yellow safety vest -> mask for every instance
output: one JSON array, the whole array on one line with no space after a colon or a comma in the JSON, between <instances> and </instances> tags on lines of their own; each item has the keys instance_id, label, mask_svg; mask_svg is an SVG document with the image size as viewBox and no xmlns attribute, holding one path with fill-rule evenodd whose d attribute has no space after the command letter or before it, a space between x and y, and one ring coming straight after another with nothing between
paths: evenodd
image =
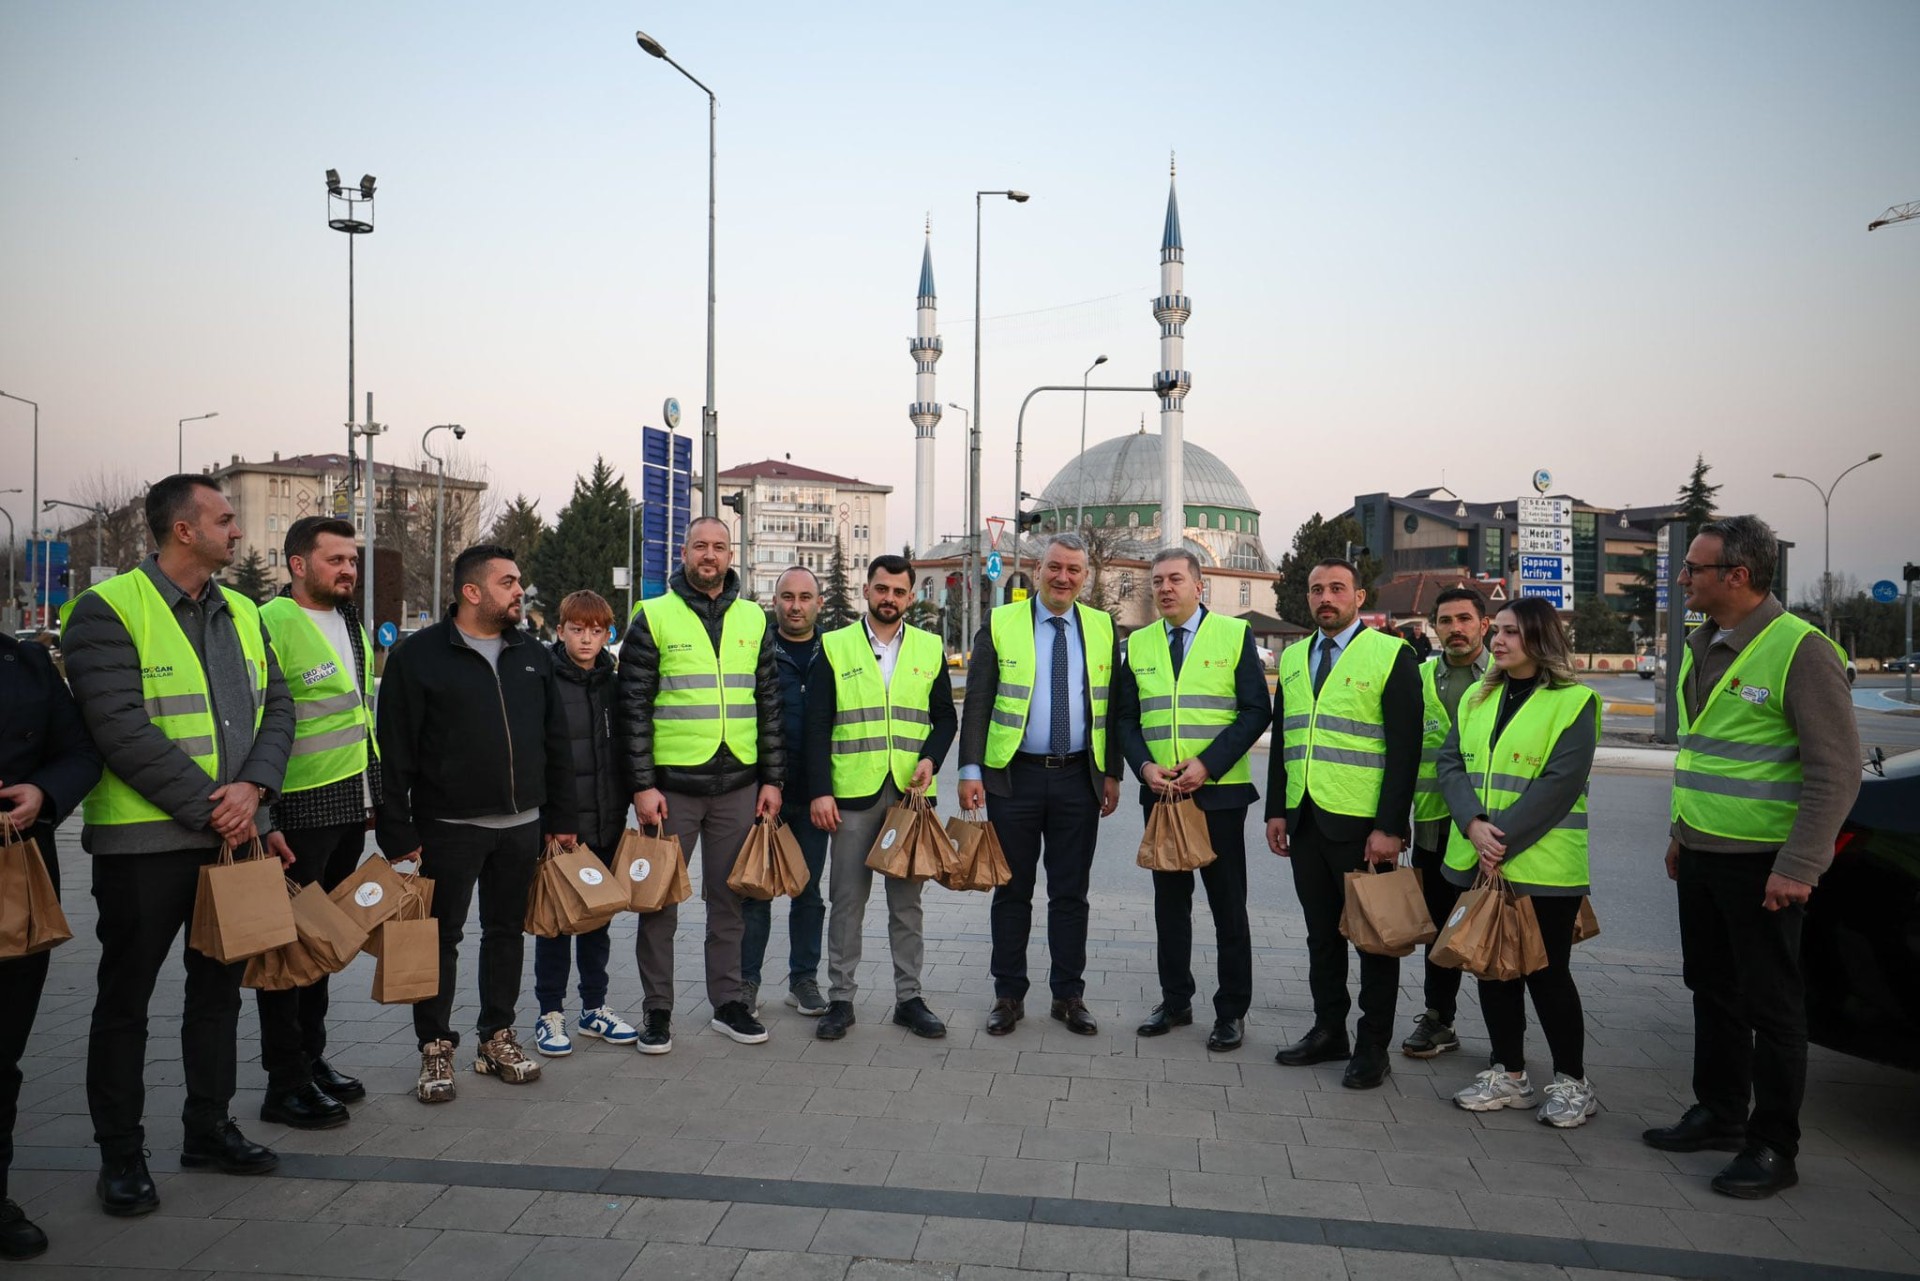
<instances>
[{"instance_id":1,"label":"yellow safety vest","mask_svg":"<svg viewBox=\"0 0 1920 1281\"><path fill-rule=\"evenodd\" d=\"M1034 706L1035 640L1035 600L1008 603L993 609L990 615L991 636L998 660L997 684L985 752L985 765L1002 769L1011 761L1024 738L1028 719ZM1105 771L1106 733L1114 634L1112 617L1104 611L1076 602L1075 608L1084 646L1092 725L1090 745L1096 770Z\"/></svg>"},{"instance_id":2,"label":"yellow safety vest","mask_svg":"<svg viewBox=\"0 0 1920 1281\"><path fill-rule=\"evenodd\" d=\"M1577 684L1558 688L1537 687L1510 719L1496 741L1493 734L1504 689L1496 686L1482 698L1484 687L1466 692L1459 716L1461 758L1486 814L1496 826L1542 772L1562 734L1573 725L1589 703L1595 704L1595 734L1597 743L1601 720L1596 693ZM1523 884L1570 887L1588 884L1588 798L1584 787L1572 810L1535 844L1506 858L1501 874ZM1446 852L1446 866L1465 872L1478 863L1477 852L1462 830L1455 824Z\"/></svg>"},{"instance_id":3,"label":"yellow safety vest","mask_svg":"<svg viewBox=\"0 0 1920 1281\"><path fill-rule=\"evenodd\" d=\"M758 661L766 630L766 613L756 604L736 597L723 618L721 642L717 653L701 618L672 590L641 604L659 655L659 685L654 704L654 761L661 766L694 767L713 759L723 742L735 759L746 765L758 761L758 730L755 690Z\"/></svg>"},{"instance_id":4,"label":"yellow safety vest","mask_svg":"<svg viewBox=\"0 0 1920 1281\"><path fill-rule=\"evenodd\" d=\"M891 681L884 681L861 622L822 635L822 648L835 681L835 712L831 735L831 780L836 797L857 798L877 794L890 773L897 789L906 792L931 731L930 700L935 681L944 664L944 646L935 634L904 624ZM927 796L937 792L937 783L928 785Z\"/></svg>"},{"instance_id":5,"label":"yellow safety vest","mask_svg":"<svg viewBox=\"0 0 1920 1281\"><path fill-rule=\"evenodd\" d=\"M1316 805L1331 813L1359 817L1375 817L1384 778L1386 735L1380 706L1385 684L1405 640L1362 626L1342 649L1319 695L1314 694L1310 668L1324 635L1288 647L1280 658L1278 676L1283 709L1282 749L1287 771L1286 809L1298 809L1311 786Z\"/></svg>"},{"instance_id":6,"label":"yellow safety vest","mask_svg":"<svg viewBox=\"0 0 1920 1281\"><path fill-rule=\"evenodd\" d=\"M1441 664L1445 662L1444 654L1435 654L1420 665L1424 713L1422 750L1417 778L1413 814L1417 821L1443 820L1450 816L1439 786L1437 764L1440 753L1454 720L1437 688L1437 678Z\"/></svg>"},{"instance_id":7,"label":"yellow safety vest","mask_svg":"<svg viewBox=\"0 0 1920 1281\"><path fill-rule=\"evenodd\" d=\"M307 791L366 772L370 750L377 759L371 710L374 688L370 664L362 687L357 688L350 654L344 661L292 596L279 596L259 608L294 702L297 726L282 791L289 793ZM362 627L363 652L371 654L371 646Z\"/></svg>"},{"instance_id":8,"label":"yellow safety vest","mask_svg":"<svg viewBox=\"0 0 1920 1281\"><path fill-rule=\"evenodd\" d=\"M1126 661L1138 688L1142 734L1154 763L1169 769L1201 754L1234 719L1238 710L1235 675L1248 632L1248 623L1208 610L1202 618L1176 679L1173 673L1167 627L1158 619L1128 636ZM1207 785L1252 782L1249 756L1243 755L1218 777L1209 777Z\"/></svg>"}]
</instances>

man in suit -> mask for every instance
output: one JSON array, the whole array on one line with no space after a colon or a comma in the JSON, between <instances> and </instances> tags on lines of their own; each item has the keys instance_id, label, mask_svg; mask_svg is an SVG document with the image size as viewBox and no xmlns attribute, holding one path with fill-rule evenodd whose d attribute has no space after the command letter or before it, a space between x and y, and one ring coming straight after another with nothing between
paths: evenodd
<instances>
[{"instance_id":1,"label":"man in suit","mask_svg":"<svg viewBox=\"0 0 1920 1281\"><path fill-rule=\"evenodd\" d=\"M1107 708L1117 653L1112 617L1076 601L1089 576L1086 545L1079 536L1067 532L1052 537L1040 558L1038 598L997 607L974 640L962 720L959 793L962 809L986 807L1002 843L1013 878L995 891L991 909L992 971L996 998L985 1027L989 1035L1007 1035L1023 1017L1033 892L1042 860L1047 872L1051 1015L1077 1034L1094 1035L1099 1027L1084 1003L1089 878L1099 819L1113 812L1118 802L1118 754L1107 752Z\"/></svg>"},{"instance_id":2,"label":"man in suit","mask_svg":"<svg viewBox=\"0 0 1920 1281\"><path fill-rule=\"evenodd\" d=\"M1301 1066L1351 1057L1341 1084L1354 1089L1376 1088L1390 1071L1388 1053L1399 981L1399 959L1362 952L1359 1002L1362 1012L1351 1056L1345 1022L1351 1003L1347 988L1348 944L1339 932L1346 874L1373 865L1393 865L1406 844L1422 744L1423 698L1417 658L1401 638L1366 627L1357 614L1365 599L1352 563L1329 558L1308 573L1308 599L1319 633L1282 653L1274 702L1266 809L1268 847L1291 861L1295 885L1306 919L1314 1026L1303 1039L1275 1055L1282 1065Z\"/></svg>"},{"instance_id":3,"label":"man in suit","mask_svg":"<svg viewBox=\"0 0 1920 1281\"><path fill-rule=\"evenodd\" d=\"M1149 573L1160 620L1131 634L1115 683L1114 716L1124 757L1140 779L1143 810L1166 796L1192 798L1205 815L1214 861L1199 871L1215 926L1218 968L1214 1026L1206 1044L1211 1051L1239 1049L1252 991L1252 956L1248 917L1245 824L1247 808L1257 798L1247 754L1268 725L1271 705L1263 668L1246 622L1216 614L1201 605L1201 565L1186 548L1165 548L1155 555ZM1152 1038L1193 1022L1192 1002L1197 986L1191 969L1193 872L1153 872L1161 1001L1137 1032Z\"/></svg>"}]
</instances>

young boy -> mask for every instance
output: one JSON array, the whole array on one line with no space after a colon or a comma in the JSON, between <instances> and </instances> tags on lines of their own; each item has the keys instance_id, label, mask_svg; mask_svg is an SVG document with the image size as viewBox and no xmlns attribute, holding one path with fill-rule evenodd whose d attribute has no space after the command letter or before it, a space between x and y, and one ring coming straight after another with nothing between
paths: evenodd
<instances>
[{"instance_id":1,"label":"young boy","mask_svg":"<svg viewBox=\"0 0 1920 1281\"><path fill-rule=\"evenodd\" d=\"M586 589L566 596L560 606L559 638L553 646L561 700L566 714L580 812L579 839L604 860L611 857L621 838L628 806L615 772L609 723L616 663L606 649L614 616L606 599ZM577 953L582 1011L576 1029L579 1035L602 1039L611 1044L632 1045L639 1033L606 1004L610 947L609 925L572 937L540 938L535 941L535 993L540 1014L534 1030L534 1046L542 1056L561 1057L573 1052L563 1008L572 957Z\"/></svg>"}]
</instances>

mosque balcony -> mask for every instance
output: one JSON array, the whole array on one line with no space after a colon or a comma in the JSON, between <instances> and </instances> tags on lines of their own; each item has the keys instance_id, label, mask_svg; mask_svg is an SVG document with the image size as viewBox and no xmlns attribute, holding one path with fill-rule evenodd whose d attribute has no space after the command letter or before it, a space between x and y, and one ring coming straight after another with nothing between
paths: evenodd
<instances>
[{"instance_id":1,"label":"mosque balcony","mask_svg":"<svg viewBox=\"0 0 1920 1281\"><path fill-rule=\"evenodd\" d=\"M909 412L910 419L917 428L930 429L940 421L942 416L941 406L936 402L917 402L910 405Z\"/></svg>"},{"instance_id":2,"label":"mosque balcony","mask_svg":"<svg viewBox=\"0 0 1920 1281\"><path fill-rule=\"evenodd\" d=\"M1191 376L1188 370L1161 370L1154 375L1154 391L1164 399L1177 402L1187 396L1191 386Z\"/></svg>"},{"instance_id":3,"label":"mosque balcony","mask_svg":"<svg viewBox=\"0 0 1920 1281\"><path fill-rule=\"evenodd\" d=\"M1183 294L1167 294L1153 299L1153 315L1163 325L1179 325L1190 317L1192 311L1190 298Z\"/></svg>"},{"instance_id":4,"label":"mosque balcony","mask_svg":"<svg viewBox=\"0 0 1920 1281\"><path fill-rule=\"evenodd\" d=\"M909 339L909 350L916 360L928 365L938 361L944 350L943 340L938 336L916 337Z\"/></svg>"}]
</instances>

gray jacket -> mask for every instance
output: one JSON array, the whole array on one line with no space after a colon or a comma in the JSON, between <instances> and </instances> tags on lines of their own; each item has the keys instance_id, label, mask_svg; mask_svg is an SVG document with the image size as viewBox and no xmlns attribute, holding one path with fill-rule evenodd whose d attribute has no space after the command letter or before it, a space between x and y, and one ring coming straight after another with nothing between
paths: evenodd
<instances>
[{"instance_id":1,"label":"gray jacket","mask_svg":"<svg viewBox=\"0 0 1920 1281\"><path fill-rule=\"evenodd\" d=\"M254 688L226 598L212 584L199 600L191 599L159 570L156 557L150 556L137 568L152 580L206 669L211 706L219 728L219 778L212 779L153 723L145 708L140 655L118 614L94 592L80 596L61 636L68 677L88 731L107 769L172 817L171 821L85 826L82 846L93 855L133 854L218 846L222 839L208 826L213 806L208 794L228 782L251 782L278 794L293 743L295 709L270 642L266 644L267 682L259 732L253 731ZM272 827L269 807L263 803L255 820L263 834Z\"/></svg>"}]
</instances>

